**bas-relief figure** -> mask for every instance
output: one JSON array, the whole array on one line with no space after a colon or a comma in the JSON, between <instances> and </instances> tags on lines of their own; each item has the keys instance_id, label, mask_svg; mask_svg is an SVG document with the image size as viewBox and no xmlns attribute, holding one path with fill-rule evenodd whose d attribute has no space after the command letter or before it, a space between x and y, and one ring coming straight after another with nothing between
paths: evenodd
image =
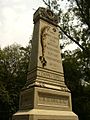
<instances>
[{"instance_id":1,"label":"bas-relief figure","mask_svg":"<svg viewBox=\"0 0 90 120\"><path fill-rule=\"evenodd\" d=\"M40 37L41 35L41 40L42 52L42 56L40 56L40 60L42 64L42 67L46 66L47 62L45 59L45 51L47 43L46 44L47 40L47 35L49 28L50 27L46 26L43 28L42 28L41 33Z\"/></svg>"}]
</instances>

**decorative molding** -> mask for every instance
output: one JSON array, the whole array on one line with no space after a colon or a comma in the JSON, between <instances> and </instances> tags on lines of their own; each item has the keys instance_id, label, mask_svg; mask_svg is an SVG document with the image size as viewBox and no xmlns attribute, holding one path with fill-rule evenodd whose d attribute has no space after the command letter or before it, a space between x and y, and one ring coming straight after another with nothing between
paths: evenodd
<instances>
[{"instance_id":1,"label":"decorative molding","mask_svg":"<svg viewBox=\"0 0 90 120\"><path fill-rule=\"evenodd\" d=\"M57 25L59 21L59 18L57 14L53 13L53 11L49 10L51 9L41 7L35 12L34 17L34 22L35 22L40 18L52 23L52 24L56 24Z\"/></svg>"},{"instance_id":2,"label":"decorative molding","mask_svg":"<svg viewBox=\"0 0 90 120\"><path fill-rule=\"evenodd\" d=\"M59 95L48 93L39 92L38 95L39 99L38 100L38 105L42 105L51 106L64 107L69 107L69 96L65 96Z\"/></svg>"}]
</instances>

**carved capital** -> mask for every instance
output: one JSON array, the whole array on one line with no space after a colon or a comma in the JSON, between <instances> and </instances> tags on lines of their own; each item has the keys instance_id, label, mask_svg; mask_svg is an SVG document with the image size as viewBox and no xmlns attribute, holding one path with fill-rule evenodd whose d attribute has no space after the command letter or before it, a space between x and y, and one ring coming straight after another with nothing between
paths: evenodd
<instances>
[{"instance_id":1,"label":"carved capital","mask_svg":"<svg viewBox=\"0 0 90 120\"><path fill-rule=\"evenodd\" d=\"M35 12L34 17L33 19L35 23L38 19L43 19L47 21L52 23L53 24L58 24L59 18L57 15L50 10L49 9L40 7L40 8Z\"/></svg>"}]
</instances>

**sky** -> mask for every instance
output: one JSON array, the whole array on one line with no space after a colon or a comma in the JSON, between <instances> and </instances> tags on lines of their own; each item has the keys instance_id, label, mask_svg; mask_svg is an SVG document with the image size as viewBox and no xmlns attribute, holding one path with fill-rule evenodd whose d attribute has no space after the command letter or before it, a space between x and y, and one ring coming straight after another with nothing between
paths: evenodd
<instances>
[{"instance_id":1,"label":"sky","mask_svg":"<svg viewBox=\"0 0 90 120\"><path fill-rule=\"evenodd\" d=\"M0 47L3 48L9 45L15 44L16 43L21 45L25 47L26 46L28 45L29 41L32 37L33 27L33 15L36 10L41 6L42 7L44 6L44 2L43 4L42 0L0 0ZM61 2L60 4L64 10L65 9L67 8L63 5L66 3ZM72 45L71 48L72 50ZM70 46L69 47L70 49Z\"/></svg>"},{"instance_id":2,"label":"sky","mask_svg":"<svg viewBox=\"0 0 90 120\"><path fill-rule=\"evenodd\" d=\"M28 43L32 35L33 29L33 14L38 7L43 6L45 5L43 4L42 0L0 0L0 47L3 48L8 45L10 45L16 43L21 45L24 46L28 45Z\"/></svg>"}]
</instances>

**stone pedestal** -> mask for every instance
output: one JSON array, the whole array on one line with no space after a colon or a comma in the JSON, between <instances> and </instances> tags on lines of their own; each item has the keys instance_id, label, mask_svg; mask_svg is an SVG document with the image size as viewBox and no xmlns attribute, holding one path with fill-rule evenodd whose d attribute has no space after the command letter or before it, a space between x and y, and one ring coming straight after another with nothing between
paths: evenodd
<instances>
[{"instance_id":1,"label":"stone pedestal","mask_svg":"<svg viewBox=\"0 0 90 120\"><path fill-rule=\"evenodd\" d=\"M27 77L27 81L25 86L22 90L20 96L20 100L19 111L13 115L13 120L78 120L78 117L72 112L71 97L70 91L67 88L64 82L64 76L61 57L60 51L59 38L58 21L58 17L49 10L48 9L40 8L35 12L34 16L33 21L34 19L34 28L33 35L32 48L31 57L28 74Z\"/></svg>"}]
</instances>

